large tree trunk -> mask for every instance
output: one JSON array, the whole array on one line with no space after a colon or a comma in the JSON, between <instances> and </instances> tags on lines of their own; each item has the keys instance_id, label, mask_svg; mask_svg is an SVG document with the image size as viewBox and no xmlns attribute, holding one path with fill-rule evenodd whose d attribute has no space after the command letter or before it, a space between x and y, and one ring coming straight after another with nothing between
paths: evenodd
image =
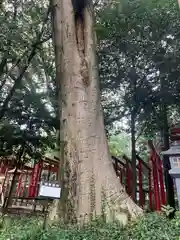
<instances>
[{"instance_id":1,"label":"large tree trunk","mask_svg":"<svg viewBox=\"0 0 180 240\"><path fill-rule=\"evenodd\" d=\"M75 22L71 0L54 0L54 10L53 14L54 30L54 41L56 58L57 78L57 82L60 87L61 111L61 117L60 121L61 127L61 141L65 142L64 166L66 171L65 178L65 189L62 190L66 193L67 198L62 204L66 210L66 219L71 221L74 216L78 222L90 216L99 216L104 213L107 221L115 218L122 222L126 221L129 217L134 218L143 212L128 196L115 174L109 153L105 133L102 108L100 102L99 80L96 57L95 41L94 41L92 4L86 8L83 22L79 21ZM57 216L50 215L51 219Z\"/></svg>"}]
</instances>

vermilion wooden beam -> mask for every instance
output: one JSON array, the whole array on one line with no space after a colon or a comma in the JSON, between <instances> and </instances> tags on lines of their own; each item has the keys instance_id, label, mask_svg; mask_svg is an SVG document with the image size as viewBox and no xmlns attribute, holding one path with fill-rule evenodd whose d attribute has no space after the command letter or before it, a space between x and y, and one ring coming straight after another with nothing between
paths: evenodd
<instances>
[{"instance_id":1,"label":"vermilion wooden beam","mask_svg":"<svg viewBox=\"0 0 180 240\"><path fill-rule=\"evenodd\" d=\"M139 200L140 206L142 206L143 208L144 204L143 192L142 177L142 161L140 160L138 160L138 175L139 185L138 183L139 187Z\"/></svg>"}]
</instances>

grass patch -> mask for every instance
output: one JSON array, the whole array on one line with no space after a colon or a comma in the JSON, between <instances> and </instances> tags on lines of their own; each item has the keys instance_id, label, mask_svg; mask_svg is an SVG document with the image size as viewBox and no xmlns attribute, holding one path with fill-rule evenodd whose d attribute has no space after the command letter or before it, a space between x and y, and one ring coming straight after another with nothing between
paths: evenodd
<instances>
[{"instance_id":1,"label":"grass patch","mask_svg":"<svg viewBox=\"0 0 180 240\"><path fill-rule=\"evenodd\" d=\"M77 225L70 226L66 226L58 225L49 227L45 230L42 229L43 221L39 218L16 218L6 219L3 228L1 228L0 236L0 240L48 240L113 240L154 240L180 240L180 215L171 221L164 216L153 213L146 215L135 222L130 224L123 229L118 223L104 223L103 221L99 220L94 221L82 227L78 227Z\"/></svg>"}]
</instances>

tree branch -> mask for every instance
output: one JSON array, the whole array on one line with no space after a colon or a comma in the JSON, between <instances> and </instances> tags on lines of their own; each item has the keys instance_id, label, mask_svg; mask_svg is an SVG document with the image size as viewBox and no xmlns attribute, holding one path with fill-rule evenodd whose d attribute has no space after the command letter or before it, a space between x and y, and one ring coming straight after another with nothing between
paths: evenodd
<instances>
[{"instance_id":1,"label":"tree branch","mask_svg":"<svg viewBox=\"0 0 180 240\"><path fill-rule=\"evenodd\" d=\"M24 75L24 74L28 68L31 61L36 54L36 51L41 44L42 44L41 39L42 36L44 32L45 24L47 23L50 11L51 11L51 6L49 5L46 17L45 17L41 31L37 36L36 41L33 45L32 43L32 49L27 61L27 62L21 71L18 77L15 81L14 84L5 100L2 107L0 111L0 121L3 118L7 110L8 104L15 92L17 88L18 87L20 86L22 79ZM21 62L21 57L16 63L16 65ZM12 68L11 69L12 71Z\"/></svg>"}]
</instances>

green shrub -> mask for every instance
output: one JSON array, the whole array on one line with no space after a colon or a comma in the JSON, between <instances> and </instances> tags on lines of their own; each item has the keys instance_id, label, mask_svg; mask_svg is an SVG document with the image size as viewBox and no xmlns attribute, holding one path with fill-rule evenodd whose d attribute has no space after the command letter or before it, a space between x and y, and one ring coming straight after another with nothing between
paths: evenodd
<instances>
[{"instance_id":1,"label":"green shrub","mask_svg":"<svg viewBox=\"0 0 180 240\"><path fill-rule=\"evenodd\" d=\"M131 226L128 226L128 229L127 234L129 238L127 239L139 240L143 239L150 240L158 240L179 240L180 238L180 228L177 223L179 222L179 218L176 218L172 220L170 220L165 216L151 213L140 219L139 219L137 223Z\"/></svg>"},{"instance_id":2,"label":"green shrub","mask_svg":"<svg viewBox=\"0 0 180 240\"><path fill-rule=\"evenodd\" d=\"M99 220L92 222L84 227L72 226L53 226L49 227L45 230L42 229L42 219L34 219L36 218L28 219L11 219L11 221L5 221L4 227L0 233L0 240L41 240L146 240L150 239L165 240L180 240L180 214L177 213L177 217L170 221L165 216L151 213L146 215L135 222L130 224L123 229L118 223L109 223L107 224Z\"/></svg>"}]
</instances>

